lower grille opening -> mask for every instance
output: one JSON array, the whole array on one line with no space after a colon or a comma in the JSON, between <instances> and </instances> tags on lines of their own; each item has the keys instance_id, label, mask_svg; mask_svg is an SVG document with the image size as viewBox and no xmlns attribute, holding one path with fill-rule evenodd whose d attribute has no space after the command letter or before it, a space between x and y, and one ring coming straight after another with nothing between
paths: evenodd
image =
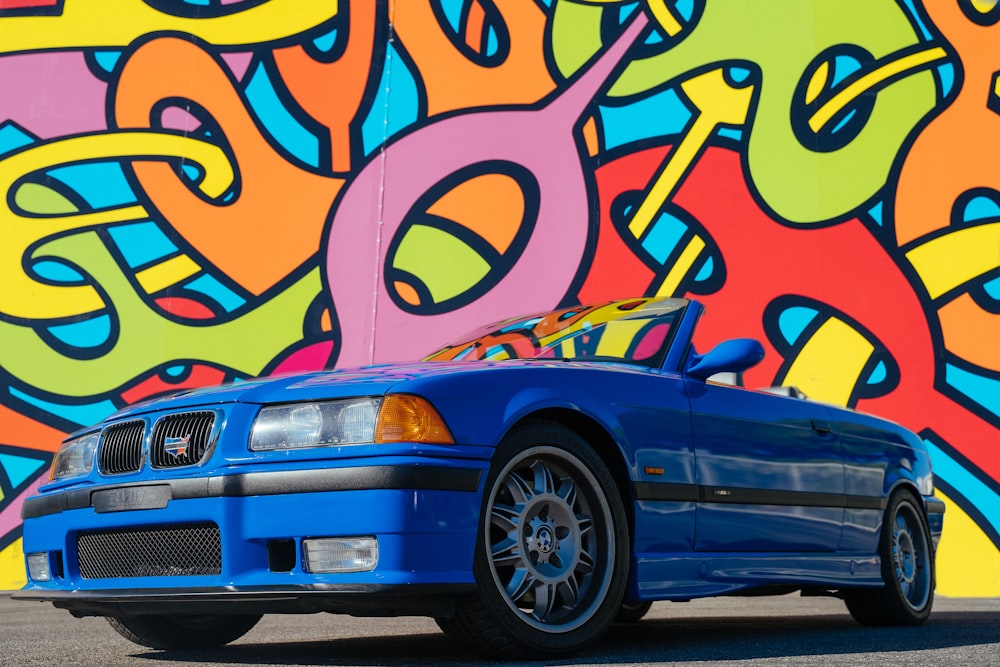
<instances>
[{"instance_id":1,"label":"lower grille opening","mask_svg":"<svg viewBox=\"0 0 1000 667\"><path fill-rule=\"evenodd\" d=\"M160 527L128 528L80 533L77 538L77 554L81 577L90 579L167 576L212 575L221 573L221 540L218 527L212 522Z\"/></svg>"}]
</instances>

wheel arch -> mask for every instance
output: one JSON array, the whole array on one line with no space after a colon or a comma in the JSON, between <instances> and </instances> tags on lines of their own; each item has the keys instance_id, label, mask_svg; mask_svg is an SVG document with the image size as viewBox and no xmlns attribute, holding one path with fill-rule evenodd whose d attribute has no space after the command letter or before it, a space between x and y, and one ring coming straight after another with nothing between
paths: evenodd
<instances>
[{"instance_id":1,"label":"wheel arch","mask_svg":"<svg viewBox=\"0 0 1000 667\"><path fill-rule=\"evenodd\" d=\"M622 449L619 444L605 427L595 419L579 411L570 408L550 407L536 410L522 416L508 429L508 433L523 424L535 422L547 422L559 424L571 430L590 444L608 468L615 482L617 490L624 506L628 522L630 545L634 544L635 532L634 500L631 484L631 479Z\"/></svg>"}]
</instances>

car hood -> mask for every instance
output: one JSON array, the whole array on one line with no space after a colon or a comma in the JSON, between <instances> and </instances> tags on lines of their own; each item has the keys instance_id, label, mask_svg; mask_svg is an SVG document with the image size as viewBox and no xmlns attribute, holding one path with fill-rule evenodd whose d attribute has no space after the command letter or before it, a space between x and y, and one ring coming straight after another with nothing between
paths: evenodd
<instances>
[{"instance_id":1,"label":"car hood","mask_svg":"<svg viewBox=\"0 0 1000 667\"><path fill-rule=\"evenodd\" d=\"M254 404L324 400L355 396L377 396L393 391L400 392L413 391L419 394L419 385L443 376L482 373L496 369L539 368L553 365L562 368L596 366L605 369L615 366L622 370L630 368L619 364L575 362L545 360L508 360L499 362L478 361L474 362L420 362L371 366L353 369L341 369L258 378L229 384L190 390L167 397L161 397L127 407L115 414L114 419L156 411L181 409L235 402Z\"/></svg>"}]
</instances>

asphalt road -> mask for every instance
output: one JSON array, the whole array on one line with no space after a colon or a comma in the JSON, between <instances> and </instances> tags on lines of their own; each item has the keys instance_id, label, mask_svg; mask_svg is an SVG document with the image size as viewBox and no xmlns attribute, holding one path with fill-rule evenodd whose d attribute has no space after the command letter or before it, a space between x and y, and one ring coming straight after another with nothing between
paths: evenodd
<instances>
[{"instance_id":1,"label":"asphalt road","mask_svg":"<svg viewBox=\"0 0 1000 667\"><path fill-rule=\"evenodd\" d=\"M1000 665L1000 599L938 599L930 620L920 628L864 628L853 623L840 600L791 596L764 598L721 598L681 603L657 603L643 622L629 626L615 626L599 644L567 660L513 663L521 665L824 665L935 665ZM46 603L14 601L0 593L0 663L3 667L60 666L129 667L303 665L461 665L492 664L462 652L440 633L432 620L423 618L365 619L331 615L267 616L248 635L226 647L209 651L160 652L133 645L116 634L102 618L76 619Z\"/></svg>"}]
</instances>

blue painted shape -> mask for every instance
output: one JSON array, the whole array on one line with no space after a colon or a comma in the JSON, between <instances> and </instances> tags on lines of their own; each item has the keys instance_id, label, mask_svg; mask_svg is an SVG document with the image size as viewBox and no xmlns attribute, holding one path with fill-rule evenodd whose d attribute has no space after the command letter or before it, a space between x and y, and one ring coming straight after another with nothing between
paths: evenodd
<instances>
[{"instance_id":1,"label":"blue painted shape","mask_svg":"<svg viewBox=\"0 0 1000 667\"><path fill-rule=\"evenodd\" d=\"M924 440L931 458L935 477L940 478L959 493L986 518L995 532L1000 533L1000 497L997 493L936 445L932 440Z\"/></svg>"},{"instance_id":2,"label":"blue painted shape","mask_svg":"<svg viewBox=\"0 0 1000 667\"><path fill-rule=\"evenodd\" d=\"M887 368L884 362L880 361L865 382L870 385L876 385L884 381L888 374Z\"/></svg>"},{"instance_id":3,"label":"blue painted shape","mask_svg":"<svg viewBox=\"0 0 1000 667\"><path fill-rule=\"evenodd\" d=\"M79 285L85 282L84 276L69 264L59 260L48 258L36 262L32 264L32 270L45 280L57 283L72 285Z\"/></svg>"},{"instance_id":4,"label":"blue painted shape","mask_svg":"<svg viewBox=\"0 0 1000 667\"><path fill-rule=\"evenodd\" d=\"M245 299L238 295L214 277L208 274L203 274L185 284L185 288L205 295L210 297L228 312L232 312L246 304Z\"/></svg>"},{"instance_id":5,"label":"blue painted shape","mask_svg":"<svg viewBox=\"0 0 1000 667\"><path fill-rule=\"evenodd\" d=\"M108 232L130 268L135 268L143 266L179 252L178 247L170 240L157 223L151 221L108 227Z\"/></svg>"},{"instance_id":6,"label":"blue painted shape","mask_svg":"<svg viewBox=\"0 0 1000 667\"><path fill-rule=\"evenodd\" d=\"M485 55L489 57L495 55L499 50L499 42L496 31L493 27L489 27L486 51Z\"/></svg>"},{"instance_id":7,"label":"blue painted shape","mask_svg":"<svg viewBox=\"0 0 1000 667\"><path fill-rule=\"evenodd\" d=\"M729 77L736 83L741 83L747 80L752 73L750 69L742 67L730 67L728 70Z\"/></svg>"},{"instance_id":8,"label":"blue painted shape","mask_svg":"<svg viewBox=\"0 0 1000 667\"><path fill-rule=\"evenodd\" d=\"M32 144L36 141L34 138L17 125L10 120L0 124L0 155L8 153Z\"/></svg>"},{"instance_id":9,"label":"blue painted shape","mask_svg":"<svg viewBox=\"0 0 1000 667\"><path fill-rule=\"evenodd\" d=\"M609 149L643 139L682 134L692 116L691 112L673 89L666 90L621 107L599 106L605 147Z\"/></svg>"},{"instance_id":10,"label":"blue painted shape","mask_svg":"<svg viewBox=\"0 0 1000 667\"><path fill-rule=\"evenodd\" d=\"M918 12L914 5L914 0L902 0L902 4L906 9L911 19L916 25L920 33L923 40L930 40L932 36L924 21L919 11Z\"/></svg>"},{"instance_id":11,"label":"blue painted shape","mask_svg":"<svg viewBox=\"0 0 1000 667\"><path fill-rule=\"evenodd\" d=\"M300 123L288 109L275 90L264 64L259 64L250 77L245 90L249 102L253 110L271 136L289 152L304 163L314 167L319 167L319 139Z\"/></svg>"},{"instance_id":12,"label":"blue painted shape","mask_svg":"<svg viewBox=\"0 0 1000 667\"><path fill-rule=\"evenodd\" d=\"M1000 300L1000 278L988 281L983 286L983 287L987 294L993 299Z\"/></svg>"},{"instance_id":13,"label":"blue painted shape","mask_svg":"<svg viewBox=\"0 0 1000 667\"><path fill-rule=\"evenodd\" d=\"M834 58L832 70L833 77L829 85L833 87L837 85L849 76L861 69L861 65L855 58L844 55L839 55Z\"/></svg>"},{"instance_id":14,"label":"blue painted shape","mask_svg":"<svg viewBox=\"0 0 1000 667\"><path fill-rule=\"evenodd\" d=\"M80 348L92 348L97 347L107 342L111 334L111 317L104 314L99 316L67 324L50 326L47 331L65 344Z\"/></svg>"},{"instance_id":15,"label":"blue painted shape","mask_svg":"<svg viewBox=\"0 0 1000 667\"><path fill-rule=\"evenodd\" d=\"M113 50L109 51L97 51L93 53L94 60L101 69L109 74L113 72L121 58L122 52L118 50Z\"/></svg>"},{"instance_id":16,"label":"blue painted shape","mask_svg":"<svg viewBox=\"0 0 1000 667\"><path fill-rule=\"evenodd\" d=\"M389 44L376 96L369 112L362 124L362 138L365 155L368 156L396 134L405 129L417 121L419 105L417 84L404 59L399 56L394 46Z\"/></svg>"},{"instance_id":17,"label":"blue painted shape","mask_svg":"<svg viewBox=\"0 0 1000 667\"><path fill-rule=\"evenodd\" d=\"M18 456L7 454L0 454L0 465L3 468L12 487L16 488L32 477L42 468L46 465L46 461L37 459Z\"/></svg>"},{"instance_id":18,"label":"blue painted shape","mask_svg":"<svg viewBox=\"0 0 1000 667\"><path fill-rule=\"evenodd\" d=\"M964 222L984 220L993 220L1000 219L1000 204L993 198L986 196L979 196L971 199L967 202L962 214L962 218Z\"/></svg>"},{"instance_id":19,"label":"blue painted shape","mask_svg":"<svg viewBox=\"0 0 1000 667\"><path fill-rule=\"evenodd\" d=\"M121 165L115 161L105 161L71 165L48 170L48 175L69 187L95 209L100 209L134 204L137 200L133 190L122 170Z\"/></svg>"},{"instance_id":20,"label":"blue painted shape","mask_svg":"<svg viewBox=\"0 0 1000 667\"><path fill-rule=\"evenodd\" d=\"M331 52L336 45L339 32L339 29L334 29L323 35L316 37L313 41L314 46L320 51L326 53Z\"/></svg>"},{"instance_id":21,"label":"blue painted shape","mask_svg":"<svg viewBox=\"0 0 1000 667\"><path fill-rule=\"evenodd\" d=\"M735 128L722 126L717 130L717 134L721 137L727 138L739 142L743 141L744 133L742 130Z\"/></svg>"},{"instance_id":22,"label":"blue painted shape","mask_svg":"<svg viewBox=\"0 0 1000 667\"><path fill-rule=\"evenodd\" d=\"M695 282L700 282L709 279L714 271L715 264L713 257L709 256L705 261L695 277Z\"/></svg>"},{"instance_id":23,"label":"blue painted shape","mask_svg":"<svg viewBox=\"0 0 1000 667\"><path fill-rule=\"evenodd\" d=\"M456 34L460 33L461 18L465 0L439 0L439 5L446 20L452 29Z\"/></svg>"},{"instance_id":24,"label":"blue painted shape","mask_svg":"<svg viewBox=\"0 0 1000 667\"><path fill-rule=\"evenodd\" d=\"M879 227L883 226L883 203L880 201L869 209L868 213L874 223L875 222Z\"/></svg>"},{"instance_id":25,"label":"blue painted shape","mask_svg":"<svg viewBox=\"0 0 1000 667\"><path fill-rule=\"evenodd\" d=\"M33 395L28 394L10 386L9 391L12 396L44 411L78 425L83 426L99 422L118 408L109 400L100 401L87 404L62 404L45 400Z\"/></svg>"},{"instance_id":26,"label":"blue painted shape","mask_svg":"<svg viewBox=\"0 0 1000 667\"><path fill-rule=\"evenodd\" d=\"M948 384L1000 418L1000 381L964 370L948 363L946 369L946 380Z\"/></svg>"},{"instance_id":27,"label":"blue painted shape","mask_svg":"<svg viewBox=\"0 0 1000 667\"><path fill-rule=\"evenodd\" d=\"M682 239L688 228L685 223L669 213L663 212L656 220L642 242L643 247L659 264L664 264Z\"/></svg>"},{"instance_id":28,"label":"blue painted shape","mask_svg":"<svg viewBox=\"0 0 1000 667\"><path fill-rule=\"evenodd\" d=\"M856 110L851 110L834 128L831 133L835 134L843 127L849 123L852 118L857 114Z\"/></svg>"},{"instance_id":29,"label":"blue painted shape","mask_svg":"<svg viewBox=\"0 0 1000 667\"><path fill-rule=\"evenodd\" d=\"M805 329L813 320L819 314L818 310L802 306L786 308L779 316L778 322L781 333L789 345L794 345Z\"/></svg>"},{"instance_id":30,"label":"blue painted shape","mask_svg":"<svg viewBox=\"0 0 1000 667\"><path fill-rule=\"evenodd\" d=\"M955 71L953 63L946 63L937 67L937 71L940 79L942 88L941 93L942 98L947 97L953 89L955 82Z\"/></svg>"}]
</instances>

